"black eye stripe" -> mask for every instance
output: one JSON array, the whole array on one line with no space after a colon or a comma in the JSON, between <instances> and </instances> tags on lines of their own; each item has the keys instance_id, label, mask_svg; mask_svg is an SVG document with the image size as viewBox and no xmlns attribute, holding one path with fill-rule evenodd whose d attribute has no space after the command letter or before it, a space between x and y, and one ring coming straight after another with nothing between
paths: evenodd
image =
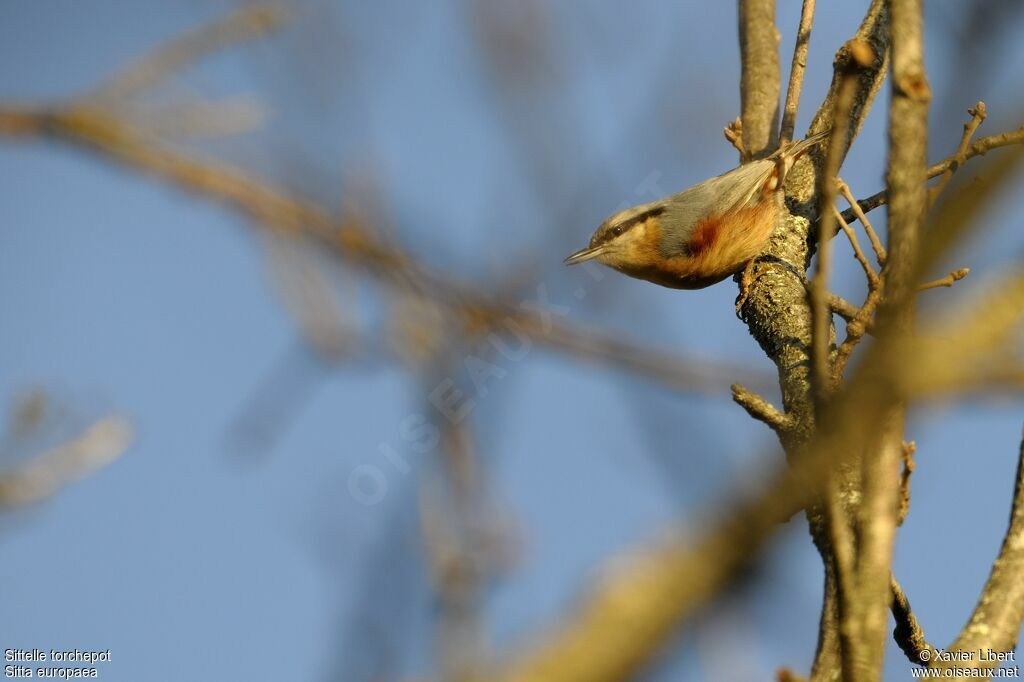
<instances>
[{"instance_id":1,"label":"black eye stripe","mask_svg":"<svg viewBox=\"0 0 1024 682\"><path fill-rule=\"evenodd\" d=\"M635 216L617 225L613 230L616 236L638 223L642 222L649 218L662 215L666 210L664 206L657 206Z\"/></svg>"},{"instance_id":2,"label":"black eye stripe","mask_svg":"<svg viewBox=\"0 0 1024 682\"><path fill-rule=\"evenodd\" d=\"M666 210L665 206L656 206L617 224L608 227L598 235L594 235L596 240L592 245L609 241L620 236L635 225L644 221L650 218L662 215Z\"/></svg>"}]
</instances>

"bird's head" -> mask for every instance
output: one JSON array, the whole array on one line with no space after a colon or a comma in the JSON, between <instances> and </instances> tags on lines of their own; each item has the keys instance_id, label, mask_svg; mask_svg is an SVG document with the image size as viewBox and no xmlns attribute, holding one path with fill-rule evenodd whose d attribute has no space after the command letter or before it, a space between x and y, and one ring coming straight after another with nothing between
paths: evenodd
<instances>
[{"instance_id":1,"label":"bird's head","mask_svg":"<svg viewBox=\"0 0 1024 682\"><path fill-rule=\"evenodd\" d=\"M619 269L619 268L646 264L637 261L657 251L657 242L660 238L660 229L657 218L667 210L663 201L659 201L629 208L616 213L604 221L594 233L588 246L568 256L564 261L568 266L595 259L604 264Z\"/></svg>"}]
</instances>

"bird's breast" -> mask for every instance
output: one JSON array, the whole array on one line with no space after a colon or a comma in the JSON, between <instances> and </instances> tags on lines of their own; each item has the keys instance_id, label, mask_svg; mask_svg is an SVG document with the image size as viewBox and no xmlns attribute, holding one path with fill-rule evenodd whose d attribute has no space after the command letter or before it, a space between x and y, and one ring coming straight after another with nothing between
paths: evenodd
<instances>
[{"instance_id":1,"label":"bird's breast","mask_svg":"<svg viewBox=\"0 0 1024 682\"><path fill-rule=\"evenodd\" d=\"M719 216L711 216L697 221L692 230L684 231L668 230L656 220L647 221L647 237L636 245L632 254L615 266L625 274L671 288L686 289L700 289L718 282L737 272L750 260L762 251L774 228L777 216L777 204L772 197L753 205ZM680 243L671 243L674 238ZM677 254L668 257L665 253Z\"/></svg>"}]
</instances>

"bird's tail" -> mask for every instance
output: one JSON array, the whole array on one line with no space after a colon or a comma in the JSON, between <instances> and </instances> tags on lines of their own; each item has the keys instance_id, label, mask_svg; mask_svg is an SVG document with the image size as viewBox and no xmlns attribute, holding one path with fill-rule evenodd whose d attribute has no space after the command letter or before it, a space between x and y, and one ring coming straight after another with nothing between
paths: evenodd
<instances>
[{"instance_id":1,"label":"bird's tail","mask_svg":"<svg viewBox=\"0 0 1024 682\"><path fill-rule=\"evenodd\" d=\"M788 144L777 151L773 156L786 156L795 160L811 148L828 138L831 133L831 128L809 136L804 139Z\"/></svg>"},{"instance_id":2,"label":"bird's tail","mask_svg":"<svg viewBox=\"0 0 1024 682\"><path fill-rule=\"evenodd\" d=\"M789 171L797 159L813 147L829 138L831 134L831 128L809 136L804 139L789 144L781 148L769 157L775 159L779 185L783 184Z\"/></svg>"}]
</instances>

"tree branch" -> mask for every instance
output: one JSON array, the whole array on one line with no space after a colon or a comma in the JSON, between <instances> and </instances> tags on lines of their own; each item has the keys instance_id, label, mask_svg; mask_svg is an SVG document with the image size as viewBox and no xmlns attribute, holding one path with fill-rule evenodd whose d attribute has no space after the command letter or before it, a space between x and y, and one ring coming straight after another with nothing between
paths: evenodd
<instances>
[{"instance_id":1,"label":"tree branch","mask_svg":"<svg viewBox=\"0 0 1024 682\"><path fill-rule=\"evenodd\" d=\"M870 67L873 57L867 44L854 39L846 47L854 58L844 66L848 69L842 76L839 92L834 99L833 125L828 141L824 163L819 175L818 252L814 277L809 288L812 324L811 368L816 412L820 412L832 391L831 351L834 346L834 329L829 298L828 284L831 261L832 236L835 230L837 179L839 167L846 150L845 143L849 126L849 118L856 94L858 70Z\"/></svg>"},{"instance_id":2,"label":"tree branch","mask_svg":"<svg viewBox=\"0 0 1024 682\"><path fill-rule=\"evenodd\" d=\"M775 0L739 0L739 37L742 69L741 80L741 113L744 161L765 157L777 147L776 134L781 81L778 51L779 35L775 23Z\"/></svg>"},{"instance_id":3,"label":"tree branch","mask_svg":"<svg viewBox=\"0 0 1024 682\"><path fill-rule=\"evenodd\" d=\"M803 83L810 37L813 24L815 8L815 0L803 0L801 15L793 56L780 134L780 144L784 145L793 139L800 96Z\"/></svg>"},{"instance_id":4,"label":"tree branch","mask_svg":"<svg viewBox=\"0 0 1024 682\"><path fill-rule=\"evenodd\" d=\"M788 176L785 191L788 211L780 220L764 254L756 259L753 283L741 312L754 338L778 368L783 407L795 424L784 444L791 461L802 444L808 442L815 430L815 424L809 367L812 338L812 323L804 276L812 254L810 232L817 213L819 177L825 160L821 150L816 148L798 161ZM853 138L859 130L875 97L885 78L889 51L887 0L873 0L852 40L837 51L833 79L828 92L813 119L809 134L835 128L835 102L855 56L850 50L850 45L867 44L874 57L872 64L857 74L852 102L847 116L846 133L839 141L838 166L842 162ZM807 510L811 533L826 565L825 593L819 638L812 679L821 679L840 667L837 599L835 574L829 567L832 561L825 513L816 503Z\"/></svg>"},{"instance_id":5,"label":"tree branch","mask_svg":"<svg viewBox=\"0 0 1024 682\"><path fill-rule=\"evenodd\" d=\"M921 0L890 0L893 86L893 96L890 111L890 151L886 185L893 191L888 224L889 241L884 275L885 289L880 328L899 342L911 329L914 317L915 281L919 236L928 206L926 180L929 90L923 62L923 12ZM899 515L900 476L905 414L904 403L896 400L879 421L877 445L861 452L862 496L856 519L858 542L855 607L848 627L854 631L858 644L851 682L873 682L881 679L886 639L887 616L891 601L891 574L892 548Z\"/></svg>"},{"instance_id":6,"label":"tree branch","mask_svg":"<svg viewBox=\"0 0 1024 682\"><path fill-rule=\"evenodd\" d=\"M297 197L229 166L179 153L142 132L107 109L83 104L74 104L58 109L0 109L0 134L25 137L39 135L68 142L211 199L221 201L284 238L306 238L336 259L400 289L425 292L449 310L467 333L481 333L497 327L510 327L545 346L576 357L616 366L682 388L719 393L724 386L723 375L747 374L746 383L765 387L767 379L747 370L707 361L690 362L670 354L595 332L583 331L562 321L548 310L538 311L544 300L522 306L503 302L428 269L392 243L384 241L355 217L336 217L314 202Z\"/></svg>"},{"instance_id":7,"label":"tree branch","mask_svg":"<svg viewBox=\"0 0 1024 682\"><path fill-rule=\"evenodd\" d=\"M965 162L977 156L982 156L995 149L1013 145L1024 144L1024 125L1018 129L982 138L973 143L969 148L961 161L957 161L957 153L927 168L927 177L931 179L942 175L951 169L958 169ZM865 213L886 204L888 200L888 190L882 190L862 200L857 201L859 212L852 208L844 211L843 215L847 222L852 222L860 217Z\"/></svg>"},{"instance_id":8,"label":"tree branch","mask_svg":"<svg viewBox=\"0 0 1024 682\"><path fill-rule=\"evenodd\" d=\"M947 288L952 287L954 283L963 279L969 274L970 268L960 268L952 271L945 277L917 285L916 290L919 292L935 288L945 287Z\"/></svg>"},{"instance_id":9,"label":"tree branch","mask_svg":"<svg viewBox=\"0 0 1024 682\"><path fill-rule=\"evenodd\" d=\"M891 604L891 611L896 624L893 633L894 640L907 657L910 662L916 665L923 665L923 662L933 657L935 650L926 640L924 632L912 610L908 599L903 589L894 576L890 576ZM921 656L926 650L929 655Z\"/></svg>"},{"instance_id":10,"label":"tree branch","mask_svg":"<svg viewBox=\"0 0 1024 682\"><path fill-rule=\"evenodd\" d=\"M733 384L731 388L734 401L746 410L751 417L766 424L782 438L786 436L787 432L793 428L793 420L788 416L759 395L750 391L738 384Z\"/></svg>"},{"instance_id":11,"label":"tree branch","mask_svg":"<svg viewBox=\"0 0 1024 682\"><path fill-rule=\"evenodd\" d=\"M971 116L971 120L964 124L964 129L960 143L952 158L952 163L941 175L938 182L929 190L929 205L934 204L938 197L948 184L956 170L965 162L970 142L978 128L987 116L987 110L984 102L980 101L967 111Z\"/></svg>"}]
</instances>

